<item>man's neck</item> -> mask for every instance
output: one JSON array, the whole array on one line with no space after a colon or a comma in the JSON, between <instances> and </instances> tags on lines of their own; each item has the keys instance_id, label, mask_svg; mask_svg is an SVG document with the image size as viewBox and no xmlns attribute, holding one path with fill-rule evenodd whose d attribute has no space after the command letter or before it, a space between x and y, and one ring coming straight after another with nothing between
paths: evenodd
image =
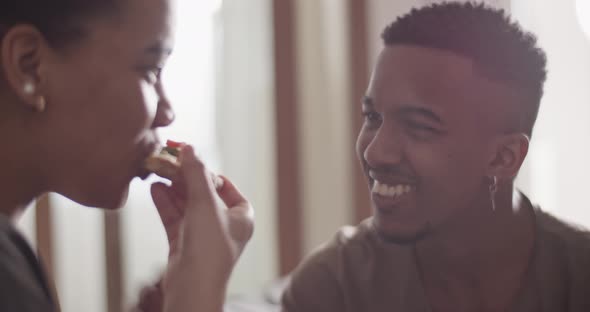
<instances>
[{"instance_id":1,"label":"man's neck","mask_svg":"<svg viewBox=\"0 0 590 312\"><path fill-rule=\"evenodd\" d=\"M512 187L498 194L497 207L494 212L486 206L469 209L445 230L439 232L416 245L417 263L429 298L447 292L452 292L458 297L477 297L484 306L507 304L519 289L531 258L534 244L534 216L529 202L518 193L513 195ZM484 307L472 307L482 311Z\"/></svg>"}]
</instances>

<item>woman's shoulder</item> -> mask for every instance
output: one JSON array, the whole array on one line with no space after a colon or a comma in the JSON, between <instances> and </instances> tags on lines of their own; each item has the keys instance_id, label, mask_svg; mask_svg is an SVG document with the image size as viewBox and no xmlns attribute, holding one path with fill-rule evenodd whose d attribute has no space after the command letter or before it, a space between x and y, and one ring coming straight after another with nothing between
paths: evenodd
<instances>
[{"instance_id":1,"label":"woman's shoulder","mask_svg":"<svg viewBox=\"0 0 590 312\"><path fill-rule=\"evenodd\" d=\"M27 256L31 256L32 251L27 242L24 238L14 226L8 218L0 214L0 264L3 264L7 262L18 262L20 260L26 260Z\"/></svg>"},{"instance_id":2,"label":"woman's shoulder","mask_svg":"<svg viewBox=\"0 0 590 312\"><path fill-rule=\"evenodd\" d=\"M41 267L34 253L24 238L5 216L0 216L0 311L54 311L53 304L48 292L46 284Z\"/></svg>"}]
</instances>

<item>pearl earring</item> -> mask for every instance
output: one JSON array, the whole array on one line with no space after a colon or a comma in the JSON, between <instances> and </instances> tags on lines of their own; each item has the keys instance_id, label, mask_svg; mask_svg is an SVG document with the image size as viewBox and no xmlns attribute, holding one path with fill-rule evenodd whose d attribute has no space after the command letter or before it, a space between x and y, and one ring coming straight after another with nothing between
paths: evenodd
<instances>
[{"instance_id":1,"label":"pearl earring","mask_svg":"<svg viewBox=\"0 0 590 312\"><path fill-rule=\"evenodd\" d=\"M28 95L32 95L35 91L35 87L33 83L29 81L25 83L23 87L23 92Z\"/></svg>"},{"instance_id":2,"label":"pearl earring","mask_svg":"<svg viewBox=\"0 0 590 312\"><path fill-rule=\"evenodd\" d=\"M38 112L43 112L46 108L46 101L44 97L43 96L39 96L36 100L34 106L35 110ZM35 86L33 82L28 81L24 84L23 88L23 92L27 95L33 95L35 92Z\"/></svg>"}]
</instances>

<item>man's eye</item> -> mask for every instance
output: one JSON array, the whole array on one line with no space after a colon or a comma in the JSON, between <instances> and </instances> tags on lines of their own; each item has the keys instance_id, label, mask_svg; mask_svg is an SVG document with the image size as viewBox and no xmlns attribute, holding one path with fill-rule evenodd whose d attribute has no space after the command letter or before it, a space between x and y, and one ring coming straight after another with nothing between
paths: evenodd
<instances>
[{"instance_id":1,"label":"man's eye","mask_svg":"<svg viewBox=\"0 0 590 312\"><path fill-rule=\"evenodd\" d=\"M375 123L380 121L381 120L381 116L379 113L370 111L368 112L363 112L362 114L365 120L365 122L371 123Z\"/></svg>"},{"instance_id":2,"label":"man's eye","mask_svg":"<svg viewBox=\"0 0 590 312\"><path fill-rule=\"evenodd\" d=\"M407 122L406 125L409 135L416 139L421 140L427 140L432 139L444 133L437 129L427 125L419 123L411 122Z\"/></svg>"},{"instance_id":3,"label":"man's eye","mask_svg":"<svg viewBox=\"0 0 590 312\"><path fill-rule=\"evenodd\" d=\"M418 123L408 123L408 127L414 130L420 131L431 132L437 132L437 129L434 128L429 126Z\"/></svg>"}]
</instances>

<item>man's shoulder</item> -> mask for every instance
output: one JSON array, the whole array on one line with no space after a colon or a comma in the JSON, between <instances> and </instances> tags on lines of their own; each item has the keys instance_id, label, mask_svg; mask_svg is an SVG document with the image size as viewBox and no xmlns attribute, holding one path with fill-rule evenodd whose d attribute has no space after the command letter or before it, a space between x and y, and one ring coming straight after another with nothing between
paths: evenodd
<instances>
[{"instance_id":1,"label":"man's shoulder","mask_svg":"<svg viewBox=\"0 0 590 312\"><path fill-rule=\"evenodd\" d=\"M573 222L568 222L540 209L536 209L535 211L538 227L542 234L552 237L557 242L568 248L580 248L583 250L590 251L590 231L586 228Z\"/></svg>"},{"instance_id":2,"label":"man's shoulder","mask_svg":"<svg viewBox=\"0 0 590 312\"><path fill-rule=\"evenodd\" d=\"M352 262L364 260L373 257L382 250L384 246L374 231L372 224L372 219L367 219L355 226L345 226L340 228L331 239L314 250L308 258L308 261L315 261L332 265L335 262L339 262L345 259Z\"/></svg>"},{"instance_id":3,"label":"man's shoulder","mask_svg":"<svg viewBox=\"0 0 590 312\"><path fill-rule=\"evenodd\" d=\"M354 278L354 276L366 276L371 275L383 269L383 264L387 263L388 270L392 268L401 267L396 265L397 262L405 262L411 253L407 247L384 243L378 236L373 227L371 217L355 226L344 226L328 241L317 248L300 264L297 271L304 271L311 268L322 269L337 279L342 279L345 275L347 278Z\"/></svg>"},{"instance_id":4,"label":"man's shoulder","mask_svg":"<svg viewBox=\"0 0 590 312\"><path fill-rule=\"evenodd\" d=\"M550 253L566 257L573 271L583 270L590 273L590 231L584 227L571 222L566 221L546 212L536 209L536 216L539 233L538 231L540 242L547 250Z\"/></svg>"},{"instance_id":5,"label":"man's shoulder","mask_svg":"<svg viewBox=\"0 0 590 312\"><path fill-rule=\"evenodd\" d=\"M389 292L386 298L376 294L386 289L396 294L405 284L406 278L394 278L408 273L410 249L382 242L374 231L371 218L357 225L342 227L331 239L311 253L296 269L290 276L290 282L283 296L283 311L365 311L375 302L387 301L390 297Z\"/></svg>"},{"instance_id":6,"label":"man's shoulder","mask_svg":"<svg viewBox=\"0 0 590 312\"><path fill-rule=\"evenodd\" d=\"M545 264L542 271L545 279L549 280L551 285L566 285L568 292L568 303L573 311L590 311L590 301L587 294L590 287L590 232L583 227L560 219L548 213L537 210L536 214L538 229L538 254L544 259L539 259L540 262Z\"/></svg>"},{"instance_id":7,"label":"man's shoulder","mask_svg":"<svg viewBox=\"0 0 590 312\"><path fill-rule=\"evenodd\" d=\"M349 225L341 227L329 241L318 249L333 250L345 250L363 248L374 248L379 244L378 239L373 228L372 217L355 226Z\"/></svg>"}]
</instances>

